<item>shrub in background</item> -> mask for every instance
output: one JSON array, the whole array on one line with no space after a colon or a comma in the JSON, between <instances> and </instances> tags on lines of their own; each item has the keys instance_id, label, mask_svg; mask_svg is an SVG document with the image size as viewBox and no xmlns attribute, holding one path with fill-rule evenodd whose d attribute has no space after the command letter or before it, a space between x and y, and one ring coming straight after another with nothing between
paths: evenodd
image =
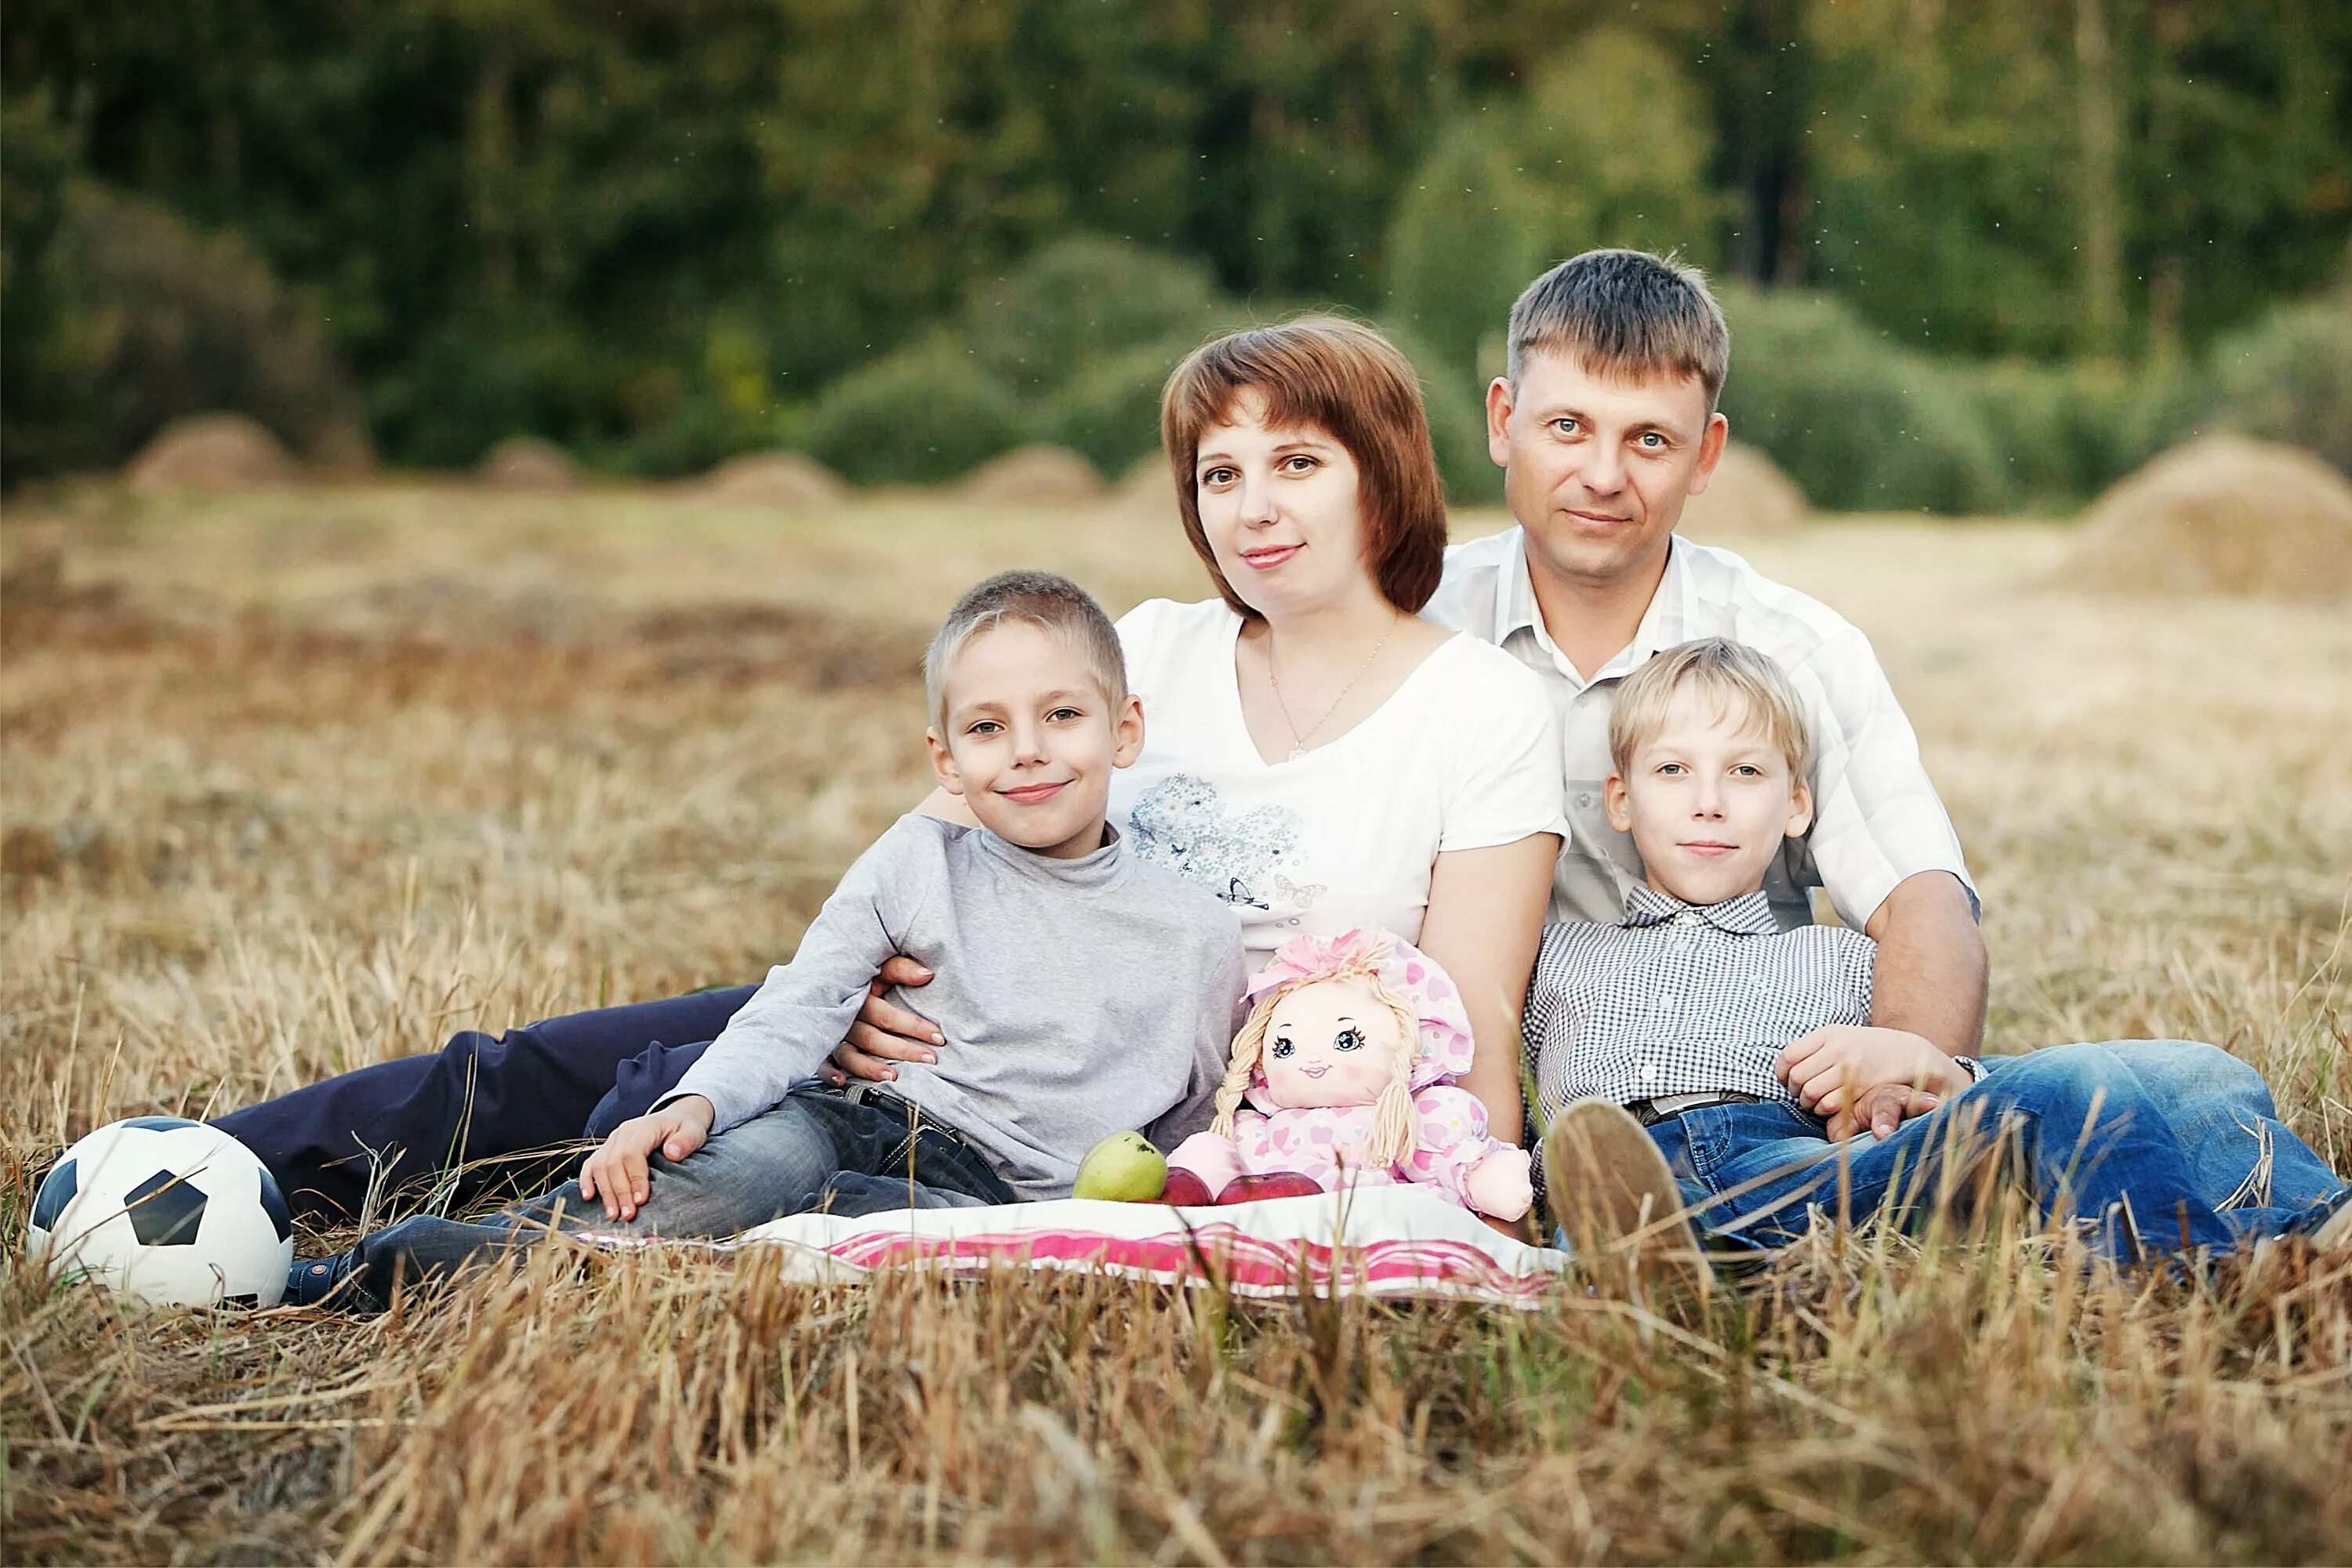
<instances>
[{"instance_id":1,"label":"shrub in background","mask_svg":"<svg viewBox=\"0 0 2352 1568\"><path fill-rule=\"evenodd\" d=\"M2189 380L2176 373L2095 363L2036 364L2014 362L1962 363L1947 365L1945 373L1962 393L1989 434L2002 470L2007 498L2012 506L2052 511L2068 510L2143 465L2180 432L2188 416Z\"/></svg>"},{"instance_id":2,"label":"shrub in background","mask_svg":"<svg viewBox=\"0 0 2352 1568\"><path fill-rule=\"evenodd\" d=\"M11 469L99 468L115 467L174 416L226 409L249 415L313 460L332 467L365 466L370 451L356 386L327 343L316 312L234 234L201 234L163 206L76 181L62 187L53 231L33 261L38 278L10 278L10 289L30 284L43 307L39 320L21 323L33 341L11 345L26 366L9 411Z\"/></svg>"},{"instance_id":3,"label":"shrub in background","mask_svg":"<svg viewBox=\"0 0 2352 1568\"><path fill-rule=\"evenodd\" d=\"M982 367L970 345L955 335L940 333L842 376L818 395L795 430L798 444L841 476L859 484L937 482L957 477L1021 442L1024 433L1013 396L1003 382Z\"/></svg>"},{"instance_id":4,"label":"shrub in background","mask_svg":"<svg viewBox=\"0 0 2352 1568\"><path fill-rule=\"evenodd\" d=\"M1160 397L1171 371L1199 341L1188 335L1134 348L1097 361L1074 376L1042 405L1032 423L1037 438L1078 450L1105 474L1125 474L1138 460L1159 451Z\"/></svg>"},{"instance_id":5,"label":"shrub in background","mask_svg":"<svg viewBox=\"0 0 2352 1568\"><path fill-rule=\"evenodd\" d=\"M980 367L1025 400L1050 395L1076 377L1142 347L1192 338L1194 344L1235 313L1202 265L1118 239L1076 236L1044 247L1006 277L975 291L965 310L965 331Z\"/></svg>"},{"instance_id":6,"label":"shrub in background","mask_svg":"<svg viewBox=\"0 0 2352 1568\"><path fill-rule=\"evenodd\" d=\"M1732 363L1721 403L1737 437L1766 451L1822 510L1915 510L1959 514L2002 510L2011 496L1994 439L1976 405L1945 366L1892 345L1826 297L1727 289L1721 292L1733 331Z\"/></svg>"},{"instance_id":7,"label":"shrub in background","mask_svg":"<svg viewBox=\"0 0 2352 1568\"><path fill-rule=\"evenodd\" d=\"M2211 382L2209 423L2311 450L2347 474L2352 474L2352 289L2327 298L2273 310L2249 330L2216 342L2209 357Z\"/></svg>"}]
</instances>

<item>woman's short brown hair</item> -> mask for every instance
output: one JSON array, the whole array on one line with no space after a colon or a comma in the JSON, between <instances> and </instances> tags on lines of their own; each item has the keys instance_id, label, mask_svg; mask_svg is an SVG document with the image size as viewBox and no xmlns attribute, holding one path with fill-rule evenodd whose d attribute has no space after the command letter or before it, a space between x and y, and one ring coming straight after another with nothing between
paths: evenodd
<instances>
[{"instance_id":1,"label":"woman's short brown hair","mask_svg":"<svg viewBox=\"0 0 2352 1568\"><path fill-rule=\"evenodd\" d=\"M1162 397L1162 431L1185 533L1229 605L1246 617L1255 616L1217 566L1200 517L1195 470L1202 431L1229 417L1240 395L1254 390L1265 400L1267 424L1276 428L1319 427L1347 449L1358 467L1364 555L1382 595L1402 611L1418 613L1439 585L1447 535L1444 499L1417 376L1406 357L1371 328L1337 317L1311 316L1231 333L1192 353L1171 374Z\"/></svg>"}]
</instances>

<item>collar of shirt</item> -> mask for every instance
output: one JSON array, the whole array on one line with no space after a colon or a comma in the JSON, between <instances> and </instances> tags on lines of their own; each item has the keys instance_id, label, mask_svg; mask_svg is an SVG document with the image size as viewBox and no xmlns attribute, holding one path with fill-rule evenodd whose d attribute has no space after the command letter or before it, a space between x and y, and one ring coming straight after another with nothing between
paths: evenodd
<instances>
[{"instance_id":1,"label":"collar of shirt","mask_svg":"<svg viewBox=\"0 0 2352 1568\"><path fill-rule=\"evenodd\" d=\"M1726 934L1740 936L1771 935L1779 930L1768 893L1761 889L1710 906L1693 905L1644 886L1636 886L1629 890L1622 925L1630 930L1668 923L1687 911Z\"/></svg>"},{"instance_id":2,"label":"collar of shirt","mask_svg":"<svg viewBox=\"0 0 2352 1568\"><path fill-rule=\"evenodd\" d=\"M1588 681L1559 649L1544 623L1528 565L1524 526L1513 529L1510 547L1497 572L1494 611L1495 642L1504 646L1522 631L1529 633L1560 674L1580 690L1592 684L1626 676L1654 654L1685 640L1690 591L1687 550L1679 535L1671 537L1665 573L1631 642Z\"/></svg>"}]
</instances>

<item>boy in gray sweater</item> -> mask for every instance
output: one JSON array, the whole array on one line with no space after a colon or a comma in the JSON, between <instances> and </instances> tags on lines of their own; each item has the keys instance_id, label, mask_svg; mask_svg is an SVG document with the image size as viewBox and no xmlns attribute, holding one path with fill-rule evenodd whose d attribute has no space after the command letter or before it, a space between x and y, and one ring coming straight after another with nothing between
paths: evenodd
<instances>
[{"instance_id":1,"label":"boy in gray sweater","mask_svg":"<svg viewBox=\"0 0 2352 1568\"><path fill-rule=\"evenodd\" d=\"M292 1298L319 1300L349 1279L355 1301L380 1305L398 1278L440 1272L558 1229L637 1236L722 1237L809 1208L854 1213L1067 1196L1080 1159L1102 1137L1137 1128L1165 1149L1209 1124L1245 973L1238 921L1228 905L1175 874L1140 860L1104 820L1110 773L1140 753L1144 716L1127 687L1118 635L1093 599L1059 576L1013 572L979 585L950 615L925 658L932 724L926 737L940 784L971 806L979 829L916 815L900 819L851 868L787 963L777 966L675 1089L588 1156L577 1181L478 1225L421 1215L372 1235L343 1258L295 1267ZM853 1020L881 963L894 952L911 955L936 972L923 1005L958 1049L902 1068L888 1094L864 1084L829 1089L813 1077Z\"/></svg>"}]
</instances>

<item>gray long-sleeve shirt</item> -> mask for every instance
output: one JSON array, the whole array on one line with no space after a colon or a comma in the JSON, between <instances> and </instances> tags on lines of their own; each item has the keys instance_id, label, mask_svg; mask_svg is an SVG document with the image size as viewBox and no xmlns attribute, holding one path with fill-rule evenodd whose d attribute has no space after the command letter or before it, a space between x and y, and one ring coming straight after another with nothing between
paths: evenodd
<instances>
[{"instance_id":1,"label":"gray long-sleeve shirt","mask_svg":"<svg viewBox=\"0 0 2352 1568\"><path fill-rule=\"evenodd\" d=\"M964 1134L1024 1199L1066 1197L1080 1159L1104 1136L1140 1129L1164 1150L1209 1124L1245 973L1238 920L1230 907L1202 889L1133 855L1123 839L1075 861L1040 857L984 831L913 814L899 820L849 869L787 963L777 966L666 1100L692 1093L711 1100L719 1133L779 1103L793 1086L812 1077L853 1021L882 962L902 952L933 971L932 983L892 999L934 1020L947 1039L937 1064L899 1064L891 1091Z\"/></svg>"}]
</instances>

